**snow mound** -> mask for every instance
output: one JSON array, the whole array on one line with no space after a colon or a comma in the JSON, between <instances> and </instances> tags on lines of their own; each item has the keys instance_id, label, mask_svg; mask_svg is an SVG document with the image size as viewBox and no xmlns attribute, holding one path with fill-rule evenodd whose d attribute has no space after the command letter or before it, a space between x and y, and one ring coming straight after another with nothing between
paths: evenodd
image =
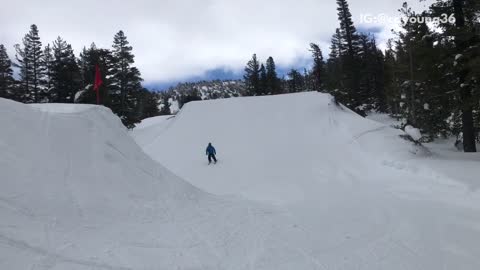
<instances>
[{"instance_id":1,"label":"snow mound","mask_svg":"<svg viewBox=\"0 0 480 270\"><path fill-rule=\"evenodd\" d=\"M137 131L138 130L148 128L153 126L161 124L167 120L174 118L174 115L165 115L163 116L159 116L145 119L139 124L135 127Z\"/></svg>"},{"instance_id":2,"label":"snow mound","mask_svg":"<svg viewBox=\"0 0 480 270\"><path fill-rule=\"evenodd\" d=\"M73 113L77 113L96 108L97 106L93 105L85 104L74 104L76 105L68 104L64 104L56 103L54 104L51 103L47 104L29 104L30 107L34 108L43 112L58 113L62 113L66 114ZM107 111L109 109L103 108Z\"/></svg>"},{"instance_id":3,"label":"snow mound","mask_svg":"<svg viewBox=\"0 0 480 270\"><path fill-rule=\"evenodd\" d=\"M162 122L149 130L134 130L133 134L146 153L189 182L202 189L218 195L232 194L278 206L295 222L294 227L302 231L307 237L294 238L302 244L292 244L292 240L278 244L294 248L293 253L311 261L312 267L296 267L284 259L286 269L472 269L479 269L480 239L480 194L470 190L455 178L446 177L445 173L425 165L428 151L400 137L404 132L391 126L360 117L342 106L337 106L329 95L313 92L273 96L236 98L187 103L175 118ZM205 149L209 141L216 147L219 160L217 165L207 165ZM264 269L258 260L252 269ZM455 163L458 171L464 171Z\"/></svg>"},{"instance_id":4,"label":"snow mound","mask_svg":"<svg viewBox=\"0 0 480 270\"><path fill-rule=\"evenodd\" d=\"M261 262L259 269L288 269L281 265L286 261L296 269L312 268L311 262L293 252L293 248L280 244L288 241L294 246L299 246L300 233L291 223L273 208L241 200L210 195L187 183L150 159L130 137L118 118L107 109L96 106L65 105L31 106L0 99L0 154L0 269L251 269L256 262Z\"/></svg>"},{"instance_id":5,"label":"snow mound","mask_svg":"<svg viewBox=\"0 0 480 270\"><path fill-rule=\"evenodd\" d=\"M415 141L419 141L422 137L422 135L419 129L414 127L410 125L406 125L404 129L407 134Z\"/></svg>"},{"instance_id":6,"label":"snow mound","mask_svg":"<svg viewBox=\"0 0 480 270\"><path fill-rule=\"evenodd\" d=\"M317 179L319 173L331 174L345 164L352 164L349 170L362 171L374 164L383 167L384 160L409 159L415 153L421 154L423 150L399 138L403 131L361 117L347 109L334 103L331 96L315 92L273 96L236 98L187 103L176 117L153 127L152 132L140 129L134 130L133 135L146 153L185 179L213 193L223 193L222 183L227 176L232 189L228 193L236 193L240 190L241 194L252 199L279 203L289 199L295 200L303 198L303 191L298 191L298 183L290 180L299 177L303 179ZM217 150L220 165L213 173L210 168L205 166L205 148L208 142L212 142ZM256 187L261 186L267 187L280 182L290 187L285 190L275 189L267 193L262 190L256 194Z\"/></svg>"},{"instance_id":7,"label":"snow mound","mask_svg":"<svg viewBox=\"0 0 480 270\"><path fill-rule=\"evenodd\" d=\"M168 125L174 121L175 116L171 115L169 116L161 116L149 118L144 120L139 124L135 128L133 133L136 141L140 146L145 147L150 143L160 136L161 133L166 129Z\"/></svg>"}]
</instances>

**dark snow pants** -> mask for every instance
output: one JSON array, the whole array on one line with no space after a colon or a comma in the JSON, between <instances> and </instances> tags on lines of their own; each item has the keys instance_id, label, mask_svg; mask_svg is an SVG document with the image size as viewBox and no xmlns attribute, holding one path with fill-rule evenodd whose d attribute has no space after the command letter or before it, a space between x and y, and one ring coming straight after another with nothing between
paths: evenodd
<instances>
[{"instance_id":1,"label":"dark snow pants","mask_svg":"<svg viewBox=\"0 0 480 270\"><path fill-rule=\"evenodd\" d=\"M212 161L212 158L216 164L217 160L214 154L209 154L208 157L209 165Z\"/></svg>"}]
</instances>

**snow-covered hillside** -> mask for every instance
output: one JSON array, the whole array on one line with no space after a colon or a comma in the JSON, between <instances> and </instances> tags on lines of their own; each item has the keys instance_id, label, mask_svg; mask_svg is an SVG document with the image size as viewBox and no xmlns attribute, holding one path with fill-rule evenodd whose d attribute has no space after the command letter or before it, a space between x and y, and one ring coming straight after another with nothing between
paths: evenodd
<instances>
[{"instance_id":1,"label":"snow-covered hillside","mask_svg":"<svg viewBox=\"0 0 480 270\"><path fill-rule=\"evenodd\" d=\"M311 267L294 269L478 269L480 250L480 198L478 190L462 182L462 178L438 169L439 164L473 176L478 174L478 156L473 156L467 163L445 161L438 163L439 155L426 148L417 146L399 137L403 132L384 124L363 118L344 108L335 106L328 95L317 93L302 93L278 96L238 98L188 103L175 118L156 118L157 123L146 129L134 130L133 135L146 153L194 185L214 194L231 194L273 205L283 210L308 237L296 250L312 262ZM217 149L219 161L218 165L207 165L204 148L211 141Z\"/></svg>"},{"instance_id":2,"label":"snow-covered hillside","mask_svg":"<svg viewBox=\"0 0 480 270\"><path fill-rule=\"evenodd\" d=\"M31 106L0 99L0 167L0 269L237 269L313 269L315 265L305 252L309 240L288 216L273 207L238 199L207 194L182 180L146 156L128 134L118 119L109 110L102 107L83 105L37 105Z\"/></svg>"},{"instance_id":3,"label":"snow-covered hillside","mask_svg":"<svg viewBox=\"0 0 480 270\"><path fill-rule=\"evenodd\" d=\"M246 90L244 81L240 80L213 80L211 81L204 81L194 82L180 83L164 92L162 92L162 95L166 95L170 97L169 104L170 102L170 110L174 113L178 112L182 97L188 95L194 95L199 97L200 99L205 100L229 98L242 96Z\"/></svg>"},{"instance_id":4,"label":"snow-covered hillside","mask_svg":"<svg viewBox=\"0 0 480 270\"><path fill-rule=\"evenodd\" d=\"M452 167L473 177L479 160L477 155L459 157L455 163L444 158L440 164L449 170L437 170L437 152L419 148L397 137L403 133L377 122L364 119L332 103L329 96L315 92L269 97L238 98L188 103L176 117L160 117L146 120L129 135L116 116L103 107L84 105L26 105L0 99L0 231L0 269L239 269L478 269L480 249L480 198L477 186L463 184L473 179L452 175ZM221 162L214 166L207 165L203 150L209 141L214 142ZM143 152L140 148L165 165L166 169Z\"/></svg>"},{"instance_id":5,"label":"snow-covered hillside","mask_svg":"<svg viewBox=\"0 0 480 270\"><path fill-rule=\"evenodd\" d=\"M228 98L233 97L237 97L245 93L245 85L244 81L240 80L214 80L212 81L204 81L194 82L180 83L173 87L168 90L168 92L171 92L173 96L176 96L186 94L194 90L198 91L199 95L203 100L208 99Z\"/></svg>"}]
</instances>

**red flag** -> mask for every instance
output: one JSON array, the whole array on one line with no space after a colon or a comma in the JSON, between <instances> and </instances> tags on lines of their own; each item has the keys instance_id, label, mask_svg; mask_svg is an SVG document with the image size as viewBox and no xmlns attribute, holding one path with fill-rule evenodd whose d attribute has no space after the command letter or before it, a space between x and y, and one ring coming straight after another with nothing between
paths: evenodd
<instances>
[{"instance_id":1,"label":"red flag","mask_svg":"<svg viewBox=\"0 0 480 270\"><path fill-rule=\"evenodd\" d=\"M97 64L95 67L95 78L93 90L96 92L97 100L97 104L100 104L99 88L103 83L101 76L100 68Z\"/></svg>"}]
</instances>

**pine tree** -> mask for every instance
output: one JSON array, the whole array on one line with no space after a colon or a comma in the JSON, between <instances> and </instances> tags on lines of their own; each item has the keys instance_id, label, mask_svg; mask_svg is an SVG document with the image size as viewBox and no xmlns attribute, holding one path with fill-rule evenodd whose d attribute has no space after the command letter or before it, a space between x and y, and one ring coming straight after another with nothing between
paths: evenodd
<instances>
[{"instance_id":1,"label":"pine tree","mask_svg":"<svg viewBox=\"0 0 480 270\"><path fill-rule=\"evenodd\" d=\"M52 91L51 89L52 102L69 103L73 103L75 95L81 88L81 79L80 70L71 45L69 44L60 37L58 37L53 44L53 53L54 59L52 67Z\"/></svg>"},{"instance_id":2,"label":"pine tree","mask_svg":"<svg viewBox=\"0 0 480 270\"><path fill-rule=\"evenodd\" d=\"M141 120L153 117L158 116L162 113L161 112L159 108L159 96L155 93L152 92L147 89L143 88L140 95L139 101L137 107L137 112L138 116L136 117Z\"/></svg>"},{"instance_id":3,"label":"pine tree","mask_svg":"<svg viewBox=\"0 0 480 270\"><path fill-rule=\"evenodd\" d=\"M455 47L456 58L458 64L455 73L458 79L456 89L460 94L462 118L463 148L465 152L476 152L476 138L473 114L475 106L478 110L479 99L473 100L473 86L478 87L478 77L471 77L470 74L475 74L471 69L471 62L478 61L480 46L480 37L476 31L478 26L478 19L479 13L478 4L474 6L475 1L452 0L453 9L453 13L455 17L455 29L453 32Z\"/></svg>"},{"instance_id":4,"label":"pine tree","mask_svg":"<svg viewBox=\"0 0 480 270\"><path fill-rule=\"evenodd\" d=\"M171 95L170 95L166 93L162 93L161 96L161 101L162 99L161 106L162 104L161 109L159 113L159 115L170 115L172 114L171 109L171 102L170 104Z\"/></svg>"},{"instance_id":5,"label":"pine tree","mask_svg":"<svg viewBox=\"0 0 480 270\"><path fill-rule=\"evenodd\" d=\"M444 59L443 64L451 67L453 84L451 85L458 97L457 109L461 112L461 119L463 139L463 147L465 152L476 152L476 137L474 112L479 109L479 100L475 93L478 88L478 70L472 69L478 61L480 46L480 38L478 33L479 15L480 11L478 1L472 0L439 0L433 5L431 9L434 16L440 16L440 14L444 14L455 17L455 22L447 22L439 25L443 31L443 37L445 42L451 42L453 39L453 45L450 51L449 56Z\"/></svg>"},{"instance_id":6,"label":"pine tree","mask_svg":"<svg viewBox=\"0 0 480 270\"><path fill-rule=\"evenodd\" d=\"M314 87L313 84L314 86L313 80L311 75L307 69L308 68L304 68L303 72L304 84L305 89L304 90L308 91L312 91ZM328 79L327 75L326 73L326 78Z\"/></svg>"},{"instance_id":7,"label":"pine tree","mask_svg":"<svg viewBox=\"0 0 480 270\"><path fill-rule=\"evenodd\" d=\"M82 90L77 93L78 98L74 101L80 103L96 104L96 94L93 90L93 86L95 75L95 66L98 65L100 69L103 83L99 89L100 103L105 106L111 108L112 104L111 94L114 61L113 56L111 51L107 49L98 49L93 42L88 49L84 48L80 55L80 57L78 61L80 70L81 86Z\"/></svg>"},{"instance_id":8,"label":"pine tree","mask_svg":"<svg viewBox=\"0 0 480 270\"><path fill-rule=\"evenodd\" d=\"M335 31L335 34L332 35L331 41L331 45L330 50L329 59L333 58L334 59L338 59L344 56L345 48L343 43L342 42L342 36L341 32L339 28L338 27Z\"/></svg>"},{"instance_id":9,"label":"pine tree","mask_svg":"<svg viewBox=\"0 0 480 270\"><path fill-rule=\"evenodd\" d=\"M44 101L45 93L42 83L43 81L45 68L42 62L43 55L42 44L40 40L38 29L36 25L31 25L30 30L23 39L23 47L18 44L15 45L17 53L16 58L18 63L14 65L20 68L21 84L23 88L25 102L34 102L36 103Z\"/></svg>"},{"instance_id":10,"label":"pine tree","mask_svg":"<svg viewBox=\"0 0 480 270\"><path fill-rule=\"evenodd\" d=\"M341 56L343 77L341 78L340 89L341 94L336 97L347 106L359 113L364 115L364 111L363 109L365 101L361 99L362 94L359 93L360 73L359 52L360 44L359 37L355 28L349 8L349 6L346 0L337 0L338 8L337 7L338 14L338 18L340 22L339 35L339 45L337 48Z\"/></svg>"},{"instance_id":11,"label":"pine tree","mask_svg":"<svg viewBox=\"0 0 480 270\"><path fill-rule=\"evenodd\" d=\"M260 86L259 85L260 91L259 95L265 95L267 92L267 88L268 88L267 84L268 84L267 80L267 76L266 69L263 63L262 63L260 67Z\"/></svg>"},{"instance_id":12,"label":"pine tree","mask_svg":"<svg viewBox=\"0 0 480 270\"><path fill-rule=\"evenodd\" d=\"M247 95L250 96L254 96L261 95L263 91L260 87L260 67L256 54L253 54L252 59L248 62L246 67L245 68L244 80L245 80Z\"/></svg>"},{"instance_id":13,"label":"pine tree","mask_svg":"<svg viewBox=\"0 0 480 270\"><path fill-rule=\"evenodd\" d=\"M141 84L142 80L140 72L137 68L132 66L134 62L134 56L132 52L132 48L129 44L123 31L119 31L114 37L113 48L114 70L113 68L112 89L111 95L112 101L112 110L119 115L122 121L128 128L132 128L140 121L135 113L135 111L142 88Z\"/></svg>"},{"instance_id":14,"label":"pine tree","mask_svg":"<svg viewBox=\"0 0 480 270\"><path fill-rule=\"evenodd\" d=\"M45 75L44 79L45 91L48 97L48 101L51 102L52 81L53 73L53 67L54 61L52 49L49 43L45 47L42 60L42 63L45 69Z\"/></svg>"},{"instance_id":15,"label":"pine tree","mask_svg":"<svg viewBox=\"0 0 480 270\"><path fill-rule=\"evenodd\" d=\"M340 32L344 48L341 48L345 51L340 52L344 55L348 55L351 60L356 57L358 52L359 42L359 37L353 22L348 3L346 0L337 0L338 7L337 8L338 14L338 18L340 22Z\"/></svg>"},{"instance_id":16,"label":"pine tree","mask_svg":"<svg viewBox=\"0 0 480 270\"><path fill-rule=\"evenodd\" d=\"M327 91L333 95L339 100L344 100L347 98L343 98L348 94L344 92L345 85L343 81L344 75L342 58L343 46L341 42L341 36L340 29L337 28L335 33L332 37L331 42L329 58L326 64L326 73L325 86Z\"/></svg>"},{"instance_id":17,"label":"pine tree","mask_svg":"<svg viewBox=\"0 0 480 270\"><path fill-rule=\"evenodd\" d=\"M374 103L373 105L376 110L384 113L387 112L387 107L385 83L385 56L382 50L377 47L375 36L369 41L371 42L370 61L367 62L371 71L374 89L373 90L373 98Z\"/></svg>"},{"instance_id":18,"label":"pine tree","mask_svg":"<svg viewBox=\"0 0 480 270\"><path fill-rule=\"evenodd\" d=\"M287 88L289 93L292 93L305 91L305 79L302 75L301 73L294 69L292 69L288 74L289 79L287 81Z\"/></svg>"},{"instance_id":19,"label":"pine tree","mask_svg":"<svg viewBox=\"0 0 480 270\"><path fill-rule=\"evenodd\" d=\"M186 104L193 101L198 101L202 100L201 94L200 93L197 88L192 86L192 88L186 93L180 96L179 101L178 99L179 107L181 108Z\"/></svg>"},{"instance_id":20,"label":"pine tree","mask_svg":"<svg viewBox=\"0 0 480 270\"><path fill-rule=\"evenodd\" d=\"M12 66L11 60L9 58L6 49L3 44L0 44L0 98L13 98L13 92L14 82Z\"/></svg>"},{"instance_id":21,"label":"pine tree","mask_svg":"<svg viewBox=\"0 0 480 270\"><path fill-rule=\"evenodd\" d=\"M392 116L398 119L401 113L400 106L400 98L401 96L398 77L396 71L398 66L395 48L394 48L392 39L387 41L387 48L385 52L384 65L385 96L386 107L387 106L386 110L390 112Z\"/></svg>"},{"instance_id":22,"label":"pine tree","mask_svg":"<svg viewBox=\"0 0 480 270\"><path fill-rule=\"evenodd\" d=\"M424 129L425 123L421 118L423 111L423 103L428 103L425 99L425 90L427 85L428 73L424 61L428 58L428 54L433 48L431 43L428 43L422 38L431 34L425 23L418 23L410 19L418 17L405 3L400 11L405 18L403 25L403 31L398 33L398 39L396 42L396 60L393 69L396 75L398 96L397 100L399 103L399 112L407 124L412 125L421 129L423 134L429 133Z\"/></svg>"},{"instance_id":23,"label":"pine tree","mask_svg":"<svg viewBox=\"0 0 480 270\"><path fill-rule=\"evenodd\" d=\"M318 91L322 91L324 87L324 81L323 83L324 77L323 79L325 72L325 63L324 61L322 52L320 48L317 44L311 42L310 47L310 52L312 53L313 61L312 75L313 85L313 90Z\"/></svg>"},{"instance_id":24,"label":"pine tree","mask_svg":"<svg viewBox=\"0 0 480 270\"><path fill-rule=\"evenodd\" d=\"M85 88L88 84L87 80L88 74L87 76L89 63L88 55L89 50L84 46L82 50L79 55L78 59L77 60L80 72L81 87L83 88L81 92L85 91Z\"/></svg>"},{"instance_id":25,"label":"pine tree","mask_svg":"<svg viewBox=\"0 0 480 270\"><path fill-rule=\"evenodd\" d=\"M267 94L269 94L273 95L282 93L282 90L280 85L280 81L277 74L276 69L275 63L273 57L269 57L266 62L266 84Z\"/></svg>"},{"instance_id":26,"label":"pine tree","mask_svg":"<svg viewBox=\"0 0 480 270\"><path fill-rule=\"evenodd\" d=\"M359 58L361 67L360 71L359 92L359 97L365 105L364 110L368 111L373 110L377 110L385 112L386 108L385 101L384 76L384 56L382 51L377 48L376 44L375 37L364 34L360 34L360 45Z\"/></svg>"},{"instance_id":27,"label":"pine tree","mask_svg":"<svg viewBox=\"0 0 480 270\"><path fill-rule=\"evenodd\" d=\"M385 54L384 67L386 102L394 116L403 118L406 123L420 128L425 140L432 140L440 136L446 136L455 130L457 116L454 112L454 105L457 99L451 90L449 74L450 73L447 63L442 63L443 59L448 58L448 49L450 41L442 40L442 34L431 29L422 18L429 15L425 13L417 14L405 3L400 11L405 19L403 23L403 30L397 33L398 38L395 42L395 49L391 41L387 43L388 48Z\"/></svg>"}]
</instances>

